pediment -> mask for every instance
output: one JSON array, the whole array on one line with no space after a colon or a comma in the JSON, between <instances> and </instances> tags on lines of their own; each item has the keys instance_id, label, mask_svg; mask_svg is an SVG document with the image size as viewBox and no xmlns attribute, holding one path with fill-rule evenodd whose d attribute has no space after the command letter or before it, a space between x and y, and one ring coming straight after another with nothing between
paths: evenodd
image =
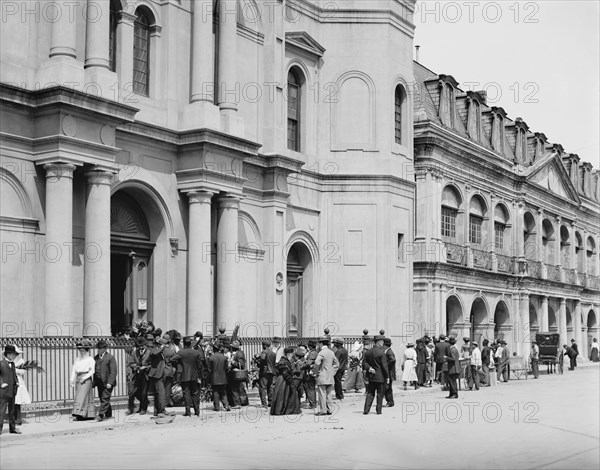
<instances>
[{"instance_id":1,"label":"pediment","mask_svg":"<svg viewBox=\"0 0 600 470\"><path fill-rule=\"evenodd\" d=\"M534 183L564 199L580 204L580 199L575 188L572 183L567 172L561 162L558 153L553 153L543 158L528 170L527 181Z\"/></svg>"},{"instance_id":2,"label":"pediment","mask_svg":"<svg viewBox=\"0 0 600 470\"><path fill-rule=\"evenodd\" d=\"M322 57L326 49L321 45L312 37L304 31L300 31L296 32L285 32L286 45L294 46L308 53L312 56L318 58Z\"/></svg>"}]
</instances>

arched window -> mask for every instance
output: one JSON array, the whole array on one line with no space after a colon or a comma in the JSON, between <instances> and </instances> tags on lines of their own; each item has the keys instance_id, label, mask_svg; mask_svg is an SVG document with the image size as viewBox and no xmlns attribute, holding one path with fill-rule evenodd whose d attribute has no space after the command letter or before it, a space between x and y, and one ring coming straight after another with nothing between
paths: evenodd
<instances>
[{"instance_id":1,"label":"arched window","mask_svg":"<svg viewBox=\"0 0 600 470\"><path fill-rule=\"evenodd\" d=\"M536 239L536 224L534 216L529 212L524 213L523 226L523 232L524 254L527 259L533 259L537 256Z\"/></svg>"},{"instance_id":2,"label":"arched window","mask_svg":"<svg viewBox=\"0 0 600 470\"><path fill-rule=\"evenodd\" d=\"M469 212L469 243L477 245L481 245L482 241L482 230L483 222L486 212L485 204L481 197L477 196L473 196L470 203Z\"/></svg>"},{"instance_id":3,"label":"arched window","mask_svg":"<svg viewBox=\"0 0 600 470\"><path fill-rule=\"evenodd\" d=\"M583 273L585 272L585 264L584 253L583 240L579 232L575 232L575 251L577 263L577 268L578 272Z\"/></svg>"},{"instance_id":4,"label":"arched window","mask_svg":"<svg viewBox=\"0 0 600 470\"><path fill-rule=\"evenodd\" d=\"M288 73L288 78L287 82L288 88L287 95L288 117L288 149L299 152L301 149L300 141L301 133L301 80L296 70L292 68Z\"/></svg>"},{"instance_id":5,"label":"arched window","mask_svg":"<svg viewBox=\"0 0 600 470\"><path fill-rule=\"evenodd\" d=\"M554 228L552 224L549 219L544 219L542 223L542 238L543 260L545 264L551 265L555 265L554 258L554 251L555 243L554 232Z\"/></svg>"},{"instance_id":6,"label":"arched window","mask_svg":"<svg viewBox=\"0 0 600 470\"><path fill-rule=\"evenodd\" d=\"M134 25L133 67L133 89L134 93L145 96L149 96L150 64L150 30L151 20L143 9L139 8L136 12L136 19Z\"/></svg>"},{"instance_id":7,"label":"arched window","mask_svg":"<svg viewBox=\"0 0 600 470\"><path fill-rule=\"evenodd\" d=\"M450 186L444 188L442 195L441 220L441 233L442 237L452 240L456 240L456 223L459 207L460 209L460 197L455 189Z\"/></svg>"},{"instance_id":8,"label":"arched window","mask_svg":"<svg viewBox=\"0 0 600 470\"><path fill-rule=\"evenodd\" d=\"M508 215L506 209L500 204L495 207L494 216L494 231L495 243L496 251L501 252L504 250L505 242L505 233L507 228L508 220Z\"/></svg>"},{"instance_id":9,"label":"arched window","mask_svg":"<svg viewBox=\"0 0 600 470\"><path fill-rule=\"evenodd\" d=\"M395 95L394 119L395 131L395 141L398 145L403 143L403 116L404 106L406 95L404 89L401 85L396 86Z\"/></svg>"},{"instance_id":10,"label":"arched window","mask_svg":"<svg viewBox=\"0 0 600 470\"><path fill-rule=\"evenodd\" d=\"M471 106L469 118L469 135L473 140L478 141L480 140L481 119L480 106L477 100L473 99L471 102Z\"/></svg>"},{"instance_id":11,"label":"arched window","mask_svg":"<svg viewBox=\"0 0 600 470\"><path fill-rule=\"evenodd\" d=\"M121 9L120 1L116 0L110 0L109 25L109 69L114 72L116 72L116 62L117 40L117 34L118 16Z\"/></svg>"},{"instance_id":12,"label":"arched window","mask_svg":"<svg viewBox=\"0 0 600 470\"><path fill-rule=\"evenodd\" d=\"M587 268L587 273L591 275L595 275L595 254L596 252L594 239L590 236L587 240L586 246Z\"/></svg>"},{"instance_id":13,"label":"arched window","mask_svg":"<svg viewBox=\"0 0 600 470\"><path fill-rule=\"evenodd\" d=\"M442 93L440 111L440 116L444 125L454 128L454 90L451 84L445 83L442 89Z\"/></svg>"}]
</instances>

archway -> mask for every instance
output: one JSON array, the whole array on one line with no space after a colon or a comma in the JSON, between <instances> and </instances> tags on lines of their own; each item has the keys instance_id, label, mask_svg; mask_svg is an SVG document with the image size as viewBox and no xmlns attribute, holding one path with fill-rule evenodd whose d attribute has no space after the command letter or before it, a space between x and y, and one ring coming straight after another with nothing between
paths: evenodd
<instances>
[{"instance_id":1,"label":"archway","mask_svg":"<svg viewBox=\"0 0 600 470\"><path fill-rule=\"evenodd\" d=\"M548 305L548 325L549 331L554 333L558 332L558 325L557 321L556 314L553 307L550 305Z\"/></svg>"},{"instance_id":2,"label":"archway","mask_svg":"<svg viewBox=\"0 0 600 470\"><path fill-rule=\"evenodd\" d=\"M535 339L535 335L539 330L539 324L536 306L530 300L529 307L529 325L530 339L533 340Z\"/></svg>"},{"instance_id":3,"label":"archway","mask_svg":"<svg viewBox=\"0 0 600 470\"><path fill-rule=\"evenodd\" d=\"M591 346L594 338L598 338L598 319L596 313L594 309L590 309L587 316L587 337L583 340L587 340L583 346L582 350L585 351L585 357L588 358L591 350Z\"/></svg>"},{"instance_id":4,"label":"archway","mask_svg":"<svg viewBox=\"0 0 600 470\"><path fill-rule=\"evenodd\" d=\"M111 198L111 331L114 336L137 323L136 322L152 320L155 306L153 300L154 264L164 273L164 264L154 259L154 249L159 240L165 241L167 237L164 221L159 208L147 192L135 186L131 186L115 192ZM155 283L158 287L165 283Z\"/></svg>"},{"instance_id":5,"label":"archway","mask_svg":"<svg viewBox=\"0 0 600 470\"><path fill-rule=\"evenodd\" d=\"M481 336L485 336L488 322L488 314L487 307L484 301L480 296L473 301L470 314L470 338L480 342Z\"/></svg>"},{"instance_id":6,"label":"archway","mask_svg":"<svg viewBox=\"0 0 600 470\"><path fill-rule=\"evenodd\" d=\"M463 323L463 317L462 306L459 300L456 296L449 296L446 302L446 333L448 336L452 335L458 337L460 333L461 324Z\"/></svg>"},{"instance_id":7,"label":"archway","mask_svg":"<svg viewBox=\"0 0 600 470\"><path fill-rule=\"evenodd\" d=\"M303 325L307 325L310 321L312 307L313 261L309 249L301 242L296 242L290 248L287 255L287 280L286 291L287 295L286 314L286 326L285 330L288 337L301 337L303 333Z\"/></svg>"},{"instance_id":8,"label":"archway","mask_svg":"<svg viewBox=\"0 0 600 470\"><path fill-rule=\"evenodd\" d=\"M567 308L566 306L566 321L568 337L572 336L573 330L573 321L571 313L571 311L568 306Z\"/></svg>"},{"instance_id":9,"label":"archway","mask_svg":"<svg viewBox=\"0 0 600 470\"><path fill-rule=\"evenodd\" d=\"M499 301L496 307L494 315L494 324L495 322L494 331L494 338L503 338L504 333L503 332L508 325L509 327L509 314L507 304L503 301Z\"/></svg>"}]
</instances>

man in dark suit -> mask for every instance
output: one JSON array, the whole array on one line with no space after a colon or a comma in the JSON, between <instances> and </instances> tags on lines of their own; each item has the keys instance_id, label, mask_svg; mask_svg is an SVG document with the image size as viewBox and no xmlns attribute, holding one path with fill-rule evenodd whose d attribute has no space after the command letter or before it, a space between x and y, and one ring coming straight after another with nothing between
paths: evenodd
<instances>
[{"instance_id":1,"label":"man in dark suit","mask_svg":"<svg viewBox=\"0 0 600 470\"><path fill-rule=\"evenodd\" d=\"M396 379L396 358L394 353L391 347L392 343L390 338L385 338L383 343L387 364L389 375L388 381L386 383L385 395L386 403L386 407L394 407L393 388L393 383Z\"/></svg>"},{"instance_id":2,"label":"man in dark suit","mask_svg":"<svg viewBox=\"0 0 600 470\"><path fill-rule=\"evenodd\" d=\"M146 347L147 343L146 337L140 337L136 339L136 347L129 357L129 367L131 375L131 387L129 393L128 410L126 414L134 414L134 401L137 397L140 403L139 414L146 414L149 401L148 398L148 371L150 367L150 350Z\"/></svg>"},{"instance_id":3,"label":"man in dark suit","mask_svg":"<svg viewBox=\"0 0 600 470\"><path fill-rule=\"evenodd\" d=\"M171 363L176 366L181 365L182 370L181 381L185 405L185 411L184 416L188 417L191 416L190 408L193 406L196 417L200 415L199 390L199 383L202 376L205 360L203 349L194 349L192 346L193 337L184 337L183 342L184 348L174 355L171 359Z\"/></svg>"},{"instance_id":4,"label":"man in dark suit","mask_svg":"<svg viewBox=\"0 0 600 470\"><path fill-rule=\"evenodd\" d=\"M490 362L492 350L489 346L489 340L484 338L483 343L483 348L481 352L482 367L483 379L483 386L490 386L489 371Z\"/></svg>"},{"instance_id":5,"label":"man in dark suit","mask_svg":"<svg viewBox=\"0 0 600 470\"><path fill-rule=\"evenodd\" d=\"M305 365L303 366L305 370L304 381L304 386L307 400L309 405L309 409L314 409L316 406L316 377L313 370L315 361L318 355L318 352L316 348L317 344L316 341L312 339L308 341L308 352L305 358Z\"/></svg>"},{"instance_id":6,"label":"man in dark suit","mask_svg":"<svg viewBox=\"0 0 600 470\"><path fill-rule=\"evenodd\" d=\"M575 353L574 357L570 360L570 370L574 370L577 366L577 361L576 361L578 354L579 356L578 346L575 341L575 339L571 339L571 348Z\"/></svg>"},{"instance_id":7,"label":"man in dark suit","mask_svg":"<svg viewBox=\"0 0 600 470\"><path fill-rule=\"evenodd\" d=\"M260 356L259 381L259 394L261 401L261 405L264 407L270 407L272 400L272 389L273 379L276 373L275 360L276 354L271 348L271 343L268 339L262 342L263 351Z\"/></svg>"},{"instance_id":8,"label":"man in dark suit","mask_svg":"<svg viewBox=\"0 0 600 470\"><path fill-rule=\"evenodd\" d=\"M9 428L9 432L15 434L21 434L21 431L16 427L15 398L18 387L18 381L16 373L16 368L14 361L17 355L15 346L11 345L5 346L4 355L0 363L0 434L1 434L6 415L8 412Z\"/></svg>"},{"instance_id":9,"label":"man in dark suit","mask_svg":"<svg viewBox=\"0 0 600 470\"><path fill-rule=\"evenodd\" d=\"M445 340L447 339L445 335L440 335L440 341L435 345L434 352L434 358L436 365L436 378L439 383L442 384L442 390L448 389L447 365L445 359L449 354L450 344Z\"/></svg>"},{"instance_id":10,"label":"man in dark suit","mask_svg":"<svg viewBox=\"0 0 600 470\"><path fill-rule=\"evenodd\" d=\"M174 413L166 413L165 380L166 366L164 352L165 347L168 343L168 340L158 337L157 336L156 342L150 352L150 367L148 373L149 382L154 394L154 417L166 417L166 415L174 415Z\"/></svg>"},{"instance_id":11,"label":"man in dark suit","mask_svg":"<svg viewBox=\"0 0 600 470\"><path fill-rule=\"evenodd\" d=\"M165 369L163 378L165 393L165 402L167 407L173 407L172 396L172 388L176 370L171 363L171 359L176 352L176 348L172 341L171 334L165 333L162 337L164 341L166 341L163 351L163 355L165 364Z\"/></svg>"},{"instance_id":12,"label":"man in dark suit","mask_svg":"<svg viewBox=\"0 0 600 470\"><path fill-rule=\"evenodd\" d=\"M375 346L365 352L363 360L363 368L367 373L369 380L367 387L367 393L365 401L363 414L368 414L372 405L376 393L377 393L376 410L377 414L382 414L383 400L386 383L389 379L388 363L385 355L383 343L384 341L384 336L378 335L374 337Z\"/></svg>"},{"instance_id":13,"label":"man in dark suit","mask_svg":"<svg viewBox=\"0 0 600 470\"><path fill-rule=\"evenodd\" d=\"M458 380L460 376L461 369L460 364L460 354L458 349L456 346L456 337L449 337L449 344L450 346L448 355L445 358L448 364L448 368L449 382L448 382L450 394L447 398L454 399L458 398Z\"/></svg>"},{"instance_id":14,"label":"man in dark suit","mask_svg":"<svg viewBox=\"0 0 600 470\"><path fill-rule=\"evenodd\" d=\"M343 346L343 340L340 338L336 338L333 340L334 348L334 352L336 357L340 363L339 368L334 377L334 387L336 398L339 400L343 400L344 396L343 391L342 380L345 372L347 368L348 360L348 352Z\"/></svg>"},{"instance_id":15,"label":"man in dark suit","mask_svg":"<svg viewBox=\"0 0 600 470\"><path fill-rule=\"evenodd\" d=\"M240 348L240 344L238 340L236 340L231 343L231 370L229 373L229 379L233 401L233 408L239 408L242 406L247 406L249 403L246 388L246 382L233 380L233 370L246 370L246 358L244 353Z\"/></svg>"},{"instance_id":16,"label":"man in dark suit","mask_svg":"<svg viewBox=\"0 0 600 470\"><path fill-rule=\"evenodd\" d=\"M226 409L226 411L230 411L231 409L228 402L226 391L228 366L228 361L222 352L219 344L213 345L214 352L208 360L208 367L213 393L213 399L214 411L220 411L220 401Z\"/></svg>"},{"instance_id":17,"label":"man in dark suit","mask_svg":"<svg viewBox=\"0 0 600 470\"><path fill-rule=\"evenodd\" d=\"M565 344L563 347L565 351L564 354L568 356L570 360L570 366L567 370L574 370L576 366L576 358L578 354L573 348Z\"/></svg>"},{"instance_id":18,"label":"man in dark suit","mask_svg":"<svg viewBox=\"0 0 600 470\"><path fill-rule=\"evenodd\" d=\"M112 408L110 402L111 395L113 390L116 385L117 369L117 365L115 357L107 351L108 343L104 340L99 340L96 346L98 353L95 357L95 366L94 383L97 388L98 394L100 401L100 409L96 421L101 421L112 417Z\"/></svg>"}]
</instances>

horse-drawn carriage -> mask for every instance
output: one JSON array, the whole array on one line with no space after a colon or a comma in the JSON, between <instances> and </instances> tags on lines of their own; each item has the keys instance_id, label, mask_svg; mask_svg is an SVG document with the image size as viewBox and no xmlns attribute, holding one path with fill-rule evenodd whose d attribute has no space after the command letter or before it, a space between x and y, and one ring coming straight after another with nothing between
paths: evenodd
<instances>
[{"instance_id":1,"label":"horse-drawn carriage","mask_svg":"<svg viewBox=\"0 0 600 470\"><path fill-rule=\"evenodd\" d=\"M556 372L556 366L558 363L558 372L562 374L563 372L562 356L560 348L560 335L556 333L544 332L538 332L536 335L536 339L539 349L539 364L546 364L548 368L546 372L551 373Z\"/></svg>"}]
</instances>

